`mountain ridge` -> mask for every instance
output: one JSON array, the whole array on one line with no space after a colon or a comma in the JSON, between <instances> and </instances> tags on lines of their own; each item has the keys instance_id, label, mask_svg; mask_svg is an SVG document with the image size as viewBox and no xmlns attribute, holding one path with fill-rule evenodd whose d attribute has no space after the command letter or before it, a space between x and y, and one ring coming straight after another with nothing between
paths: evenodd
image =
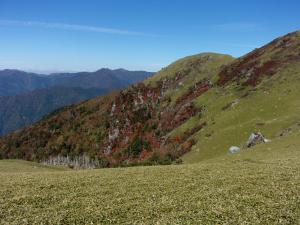
<instances>
[{"instance_id":1,"label":"mountain ridge","mask_svg":"<svg viewBox=\"0 0 300 225\"><path fill-rule=\"evenodd\" d=\"M14 96L12 95L20 94L37 89L45 88L53 86L67 86L72 87L91 88L95 87L102 88L106 88L114 82L114 86L109 88L121 88L127 86L128 84L136 82L144 79L154 73L151 72L141 71L131 71L123 69L119 69L113 70L106 68L104 70L102 69L92 72L61 73L53 73L48 75L32 73L14 69L8 69L0 70L0 96ZM80 83L84 80L84 84ZM121 83L125 81L125 84ZM86 79L89 78L89 81Z\"/></svg>"}]
</instances>

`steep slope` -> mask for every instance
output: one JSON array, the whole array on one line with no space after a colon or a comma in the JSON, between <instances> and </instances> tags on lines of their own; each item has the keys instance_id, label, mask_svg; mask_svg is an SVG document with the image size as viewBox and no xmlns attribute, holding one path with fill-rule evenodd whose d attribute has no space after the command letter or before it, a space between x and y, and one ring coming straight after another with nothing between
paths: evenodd
<instances>
[{"instance_id":1,"label":"steep slope","mask_svg":"<svg viewBox=\"0 0 300 225\"><path fill-rule=\"evenodd\" d=\"M168 139L168 133L194 115L200 115L202 108L196 106L189 101L211 88L213 76L219 72L222 66L232 60L230 56L215 54L201 54L183 61L187 66L176 69L172 66L168 69L159 73L147 81L150 85L140 83L122 91L94 99L85 103L63 109L32 126L16 132L2 139L2 157L16 157L42 161L57 156L70 157L71 159L84 153L88 154L90 158L97 159L93 163L97 166L104 166L127 165L138 163L169 163L189 150L194 143L194 140L187 140L188 136L175 140ZM184 100L177 100L169 97L173 91L182 90ZM170 76L161 78L155 82L151 79L167 74L170 69ZM189 131L193 133L202 128L203 124L199 124L195 130Z\"/></svg>"},{"instance_id":2,"label":"steep slope","mask_svg":"<svg viewBox=\"0 0 300 225\"><path fill-rule=\"evenodd\" d=\"M81 101L93 98L97 96L108 92L109 90L93 88L85 89L80 88L58 87L51 87L49 88L39 89L19 95L13 96L0 97L0 135L3 135L15 130L31 124L36 122L48 113L61 107L72 104L77 103Z\"/></svg>"},{"instance_id":3,"label":"steep slope","mask_svg":"<svg viewBox=\"0 0 300 225\"><path fill-rule=\"evenodd\" d=\"M298 31L276 39L267 45L248 54L236 60L220 72L216 87L195 100L195 105L206 105L206 110L201 121L206 121L208 126L203 130L195 135L195 139L199 140L190 153L184 156L184 161L189 162L196 162L221 155L227 153L229 147L233 145L243 147L249 136L253 132L260 131L266 136L271 139L275 139L288 132L300 122L299 110L300 108L300 101L299 97L300 91L300 32ZM192 126L192 120L174 132L180 135L188 126Z\"/></svg>"},{"instance_id":4,"label":"steep slope","mask_svg":"<svg viewBox=\"0 0 300 225\"><path fill-rule=\"evenodd\" d=\"M294 32L278 39L263 47L252 52L245 56L235 60L231 56L207 53L181 59L145 81L124 90L71 107L63 109L34 125L14 133L0 140L2 158L11 158L15 157L52 163L78 165L78 161L86 162L84 157L89 156L88 160L92 166L106 166L129 165L140 163L147 164L168 164L184 155L182 159L186 162L196 162L226 154L231 145L243 145L252 131L261 130L268 138L275 139L298 124L300 120L298 114L300 106L299 94L300 60L300 32Z\"/></svg>"}]
</instances>

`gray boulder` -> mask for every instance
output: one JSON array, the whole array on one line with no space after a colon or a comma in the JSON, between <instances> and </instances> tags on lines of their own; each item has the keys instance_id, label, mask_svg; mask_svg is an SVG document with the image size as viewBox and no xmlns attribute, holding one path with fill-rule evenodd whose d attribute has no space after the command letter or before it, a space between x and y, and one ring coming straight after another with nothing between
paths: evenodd
<instances>
[{"instance_id":1,"label":"gray boulder","mask_svg":"<svg viewBox=\"0 0 300 225\"><path fill-rule=\"evenodd\" d=\"M239 152L241 149L239 147L235 146L231 146L229 149L229 153L233 154Z\"/></svg>"}]
</instances>

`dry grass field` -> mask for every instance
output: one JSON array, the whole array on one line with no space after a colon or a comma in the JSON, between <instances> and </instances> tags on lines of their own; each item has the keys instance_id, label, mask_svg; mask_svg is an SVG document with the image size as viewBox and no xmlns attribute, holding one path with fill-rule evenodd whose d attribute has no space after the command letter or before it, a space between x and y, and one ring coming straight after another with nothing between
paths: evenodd
<instances>
[{"instance_id":1,"label":"dry grass field","mask_svg":"<svg viewBox=\"0 0 300 225\"><path fill-rule=\"evenodd\" d=\"M31 162L8 160L0 160L0 224L113 224L299 224L300 206L300 133L295 133L274 140L270 143L259 145L250 150L246 150L234 155L229 155L195 164L190 164L163 166L84 170L77 171L60 168L45 167Z\"/></svg>"}]
</instances>

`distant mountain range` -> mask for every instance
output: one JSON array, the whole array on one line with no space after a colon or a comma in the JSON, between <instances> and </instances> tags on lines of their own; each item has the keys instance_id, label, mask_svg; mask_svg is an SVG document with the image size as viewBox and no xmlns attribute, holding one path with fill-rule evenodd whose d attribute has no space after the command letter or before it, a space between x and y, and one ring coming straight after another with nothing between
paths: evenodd
<instances>
[{"instance_id":1,"label":"distant mountain range","mask_svg":"<svg viewBox=\"0 0 300 225\"><path fill-rule=\"evenodd\" d=\"M0 71L0 136L37 121L45 115L58 108L92 98L109 92L115 90L123 88L131 84L149 77L153 73L142 71L129 71L122 69L113 70L107 69L101 69L95 72L61 73L48 75L44 75L15 70L4 70Z\"/></svg>"},{"instance_id":2,"label":"distant mountain range","mask_svg":"<svg viewBox=\"0 0 300 225\"><path fill-rule=\"evenodd\" d=\"M0 71L0 96L12 96L30 91L37 89L47 88L55 86L74 87L78 87L86 89L89 88L97 88L110 90L122 88L136 82L144 79L153 73L142 71L130 71L122 69L111 70L106 68L104 68L94 72L63 73L59 73L48 75L44 75L32 73L16 70L10 70L8 69Z\"/></svg>"}]
</instances>

